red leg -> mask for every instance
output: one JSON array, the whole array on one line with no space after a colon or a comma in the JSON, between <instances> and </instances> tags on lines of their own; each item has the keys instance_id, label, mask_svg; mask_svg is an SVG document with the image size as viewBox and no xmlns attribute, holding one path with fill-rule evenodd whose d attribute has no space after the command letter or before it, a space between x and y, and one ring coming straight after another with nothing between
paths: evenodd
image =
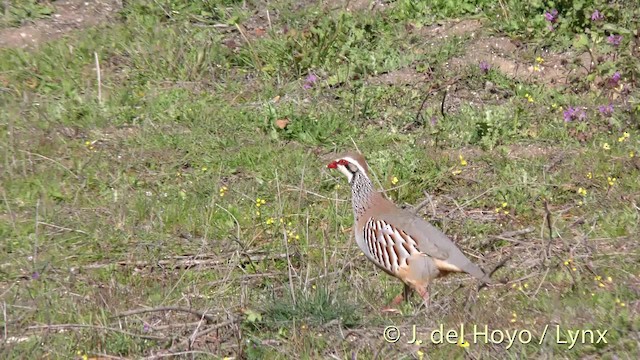
<instances>
[{"instance_id":1,"label":"red leg","mask_svg":"<svg viewBox=\"0 0 640 360\"><path fill-rule=\"evenodd\" d=\"M389 305L385 306L382 310L382 312L398 312L400 311L395 308L399 305L404 301L407 301L413 290L412 288L405 284L404 285L403 291L392 300Z\"/></svg>"},{"instance_id":2,"label":"red leg","mask_svg":"<svg viewBox=\"0 0 640 360\"><path fill-rule=\"evenodd\" d=\"M427 286L425 285L426 286L416 287L416 290L421 297L426 308L428 309L430 305L430 298Z\"/></svg>"}]
</instances>

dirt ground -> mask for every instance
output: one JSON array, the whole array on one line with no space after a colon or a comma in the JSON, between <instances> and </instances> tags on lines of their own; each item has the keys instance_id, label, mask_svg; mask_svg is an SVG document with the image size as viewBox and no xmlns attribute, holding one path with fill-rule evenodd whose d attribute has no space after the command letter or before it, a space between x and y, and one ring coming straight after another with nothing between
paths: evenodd
<instances>
[{"instance_id":1,"label":"dirt ground","mask_svg":"<svg viewBox=\"0 0 640 360\"><path fill-rule=\"evenodd\" d=\"M0 28L0 48L31 48L36 47L43 42L61 37L72 31L87 28L109 20L122 8L122 0L60 0L56 1L52 1L51 5L55 10L51 17L28 22L20 27Z\"/></svg>"},{"instance_id":2,"label":"dirt ground","mask_svg":"<svg viewBox=\"0 0 640 360\"><path fill-rule=\"evenodd\" d=\"M545 63L534 69L534 63L524 63L518 55L523 49L511 40L502 36L488 35L482 34L482 22L478 20L464 20L436 24L418 29L408 29L410 33L416 33L424 38L424 45L453 36L470 36L472 41L464 55L452 59L448 65L451 69L459 69L470 64L478 64L482 61L488 62L490 66L499 70L509 76L523 80L535 79L551 85L560 85L565 83L569 74L577 72L585 73L590 66L590 59L587 53L577 57L581 67L570 72L567 66L575 54L558 54L546 52L538 54L545 59ZM122 0L58 0L51 3L55 10L51 17L28 22L22 26L0 29L0 48L34 48L43 42L61 37L70 32L93 26L113 19L115 15L122 7ZM418 74L412 67L401 69L369 79L371 84L404 85L413 85L426 80L423 74ZM348 12L372 6L369 1L349 1L336 7L344 7Z\"/></svg>"}]
</instances>

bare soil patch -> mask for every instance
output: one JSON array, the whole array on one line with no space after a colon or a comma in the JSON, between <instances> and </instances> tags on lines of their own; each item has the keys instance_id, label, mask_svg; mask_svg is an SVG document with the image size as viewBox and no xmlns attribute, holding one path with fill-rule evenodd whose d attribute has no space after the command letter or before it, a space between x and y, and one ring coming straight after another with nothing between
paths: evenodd
<instances>
[{"instance_id":1,"label":"bare soil patch","mask_svg":"<svg viewBox=\"0 0 640 360\"><path fill-rule=\"evenodd\" d=\"M478 66L481 61L486 61L492 68L515 79L554 86L563 86L570 83L572 78L584 76L591 66L591 59L588 54L576 54L572 52L557 53L542 49L538 51L525 44L517 42L503 36L488 35L483 30L483 23L475 19L439 23L418 29L408 28L409 33L414 33L424 38L422 46L435 46L440 40L456 36L471 36L471 41L466 45L464 54L450 59L446 65L447 70L457 73L470 65ZM377 77L373 77L369 80L372 84L405 85L414 85L424 80L419 74L406 69L400 69ZM544 61L540 64L535 61L536 56L541 57Z\"/></svg>"},{"instance_id":2,"label":"bare soil patch","mask_svg":"<svg viewBox=\"0 0 640 360\"><path fill-rule=\"evenodd\" d=\"M523 58L522 54L533 53L526 45L515 43L506 37L488 36L479 35L469 44L464 55L452 58L447 65L450 70L455 71L469 65L478 65L481 61L485 61L493 68L511 77L516 79L555 86L562 86L568 84L572 77L585 75L590 67L591 60L587 54L578 55L570 52L562 53L556 53L545 50L541 50L537 55L543 59L542 65L535 62L535 57L528 61ZM570 66L577 62L577 66Z\"/></svg>"},{"instance_id":3,"label":"bare soil patch","mask_svg":"<svg viewBox=\"0 0 640 360\"><path fill-rule=\"evenodd\" d=\"M63 1L55 1L50 4L56 10L50 18L37 20L16 28L8 28L0 29L0 48L29 48L36 47L43 42L58 38L72 31L87 28L111 20L115 13L122 8L122 0L67 0Z\"/></svg>"}]
</instances>

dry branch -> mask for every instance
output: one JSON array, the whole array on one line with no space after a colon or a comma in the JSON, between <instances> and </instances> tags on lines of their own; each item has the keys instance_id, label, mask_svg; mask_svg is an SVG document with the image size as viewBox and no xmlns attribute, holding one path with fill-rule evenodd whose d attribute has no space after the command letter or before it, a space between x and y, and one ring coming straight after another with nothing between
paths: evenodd
<instances>
[{"instance_id":1,"label":"dry branch","mask_svg":"<svg viewBox=\"0 0 640 360\"><path fill-rule=\"evenodd\" d=\"M192 314L197 316L198 318L207 320L207 322L213 323L217 320L210 315L208 315L204 312L199 311L194 309L179 307L167 306L162 307L136 309L123 312L116 315L116 317L124 317L132 315L145 313L152 312L160 312L171 311L184 312Z\"/></svg>"},{"instance_id":2,"label":"dry branch","mask_svg":"<svg viewBox=\"0 0 640 360\"><path fill-rule=\"evenodd\" d=\"M169 267L173 269L178 269L180 268L187 269L198 266L214 267L230 263L230 258L221 258L212 254L206 254L208 255L180 256L170 257L165 259L156 261L127 261L125 260L112 263L95 263L84 266L85 269L99 269L115 265L122 266L133 266L138 268L151 267ZM239 261L242 264L253 262L268 260L287 259L287 254L257 254L255 255L249 255Z\"/></svg>"},{"instance_id":3,"label":"dry branch","mask_svg":"<svg viewBox=\"0 0 640 360\"><path fill-rule=\"evenodd\" d=\"M58 330L81 329L88 329L109 331L118 333L133 337L138 337L143 339L161 341L171 341L173 338L155 336L149 335L138 334L115 328L101 326L97 325L85 324L51 324L47 325L35 325L27 327L26 330L34 332L35 331Z\"/></svg>"}]
</instances>

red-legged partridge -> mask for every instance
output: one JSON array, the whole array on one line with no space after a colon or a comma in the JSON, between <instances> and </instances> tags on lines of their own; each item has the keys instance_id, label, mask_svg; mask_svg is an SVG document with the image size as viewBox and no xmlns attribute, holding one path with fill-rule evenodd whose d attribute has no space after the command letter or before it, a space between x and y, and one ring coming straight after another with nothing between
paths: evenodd
<instances>
[{"instance_id":1,"label":"red-legged partridge","mask_svg":"<svg viewBox=\"0 0 640 360\"><path fill-rule=\"evenodd\" d=\"M471 262L453 242L438 229L419 216L399 208L374 189L368 174L368 167L363 156L358 153L350 153L339 157L327 165L329 169L337 169L347 177L352 190L352 201L355 223L354 228L356 242L366 257L385 272L400 279L405 285L404 292L393 300L392 305L398 305L408 293L412 289L418 292L427 306L429 297L427 285L434 279L446 275L451 272L465 272L486 283L494 283L481 268Z\"/></svg>"}]
</instances>

